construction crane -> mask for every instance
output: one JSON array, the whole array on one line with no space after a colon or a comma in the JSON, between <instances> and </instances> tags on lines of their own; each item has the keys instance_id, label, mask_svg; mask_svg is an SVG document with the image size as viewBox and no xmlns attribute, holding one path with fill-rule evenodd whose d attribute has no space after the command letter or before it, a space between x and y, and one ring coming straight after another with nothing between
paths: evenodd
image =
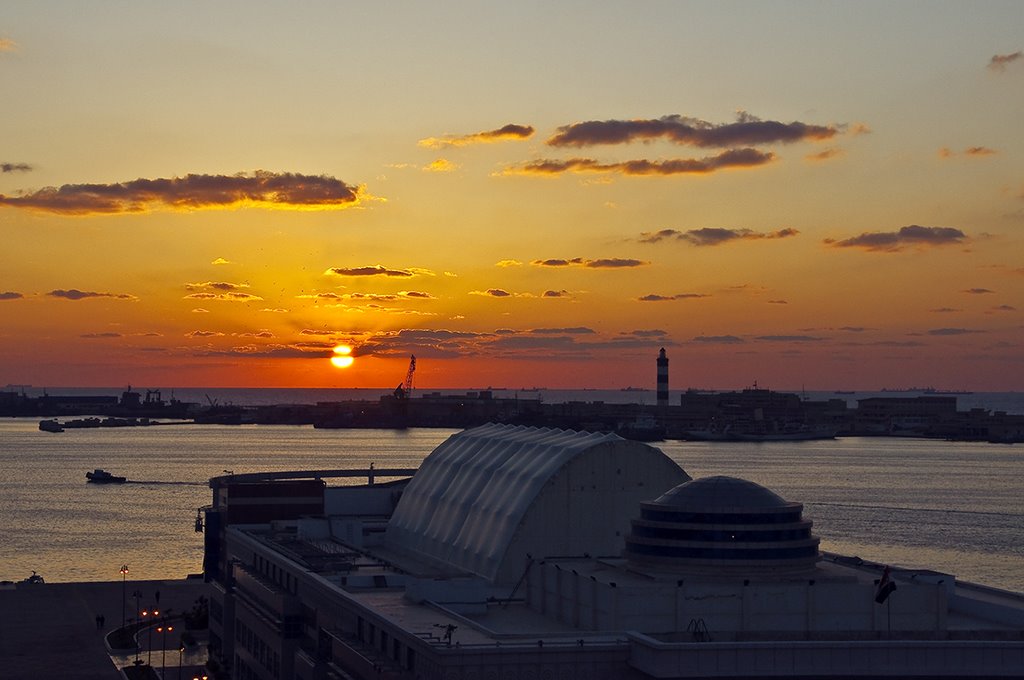
<instances>
[{"instance_id":1,"label":"construction crane","mask_svg":"<svg viewBox=\"0 0 1024 680\"><path fill-rule=\"evenodd\" d=\"M398 385L394 392L394 396L399 399L406 399L410 397L413 389L413 380L416 367L416 360L415 355L411 355L408 370L404 382Z\"/></svg>"}]
</instances>

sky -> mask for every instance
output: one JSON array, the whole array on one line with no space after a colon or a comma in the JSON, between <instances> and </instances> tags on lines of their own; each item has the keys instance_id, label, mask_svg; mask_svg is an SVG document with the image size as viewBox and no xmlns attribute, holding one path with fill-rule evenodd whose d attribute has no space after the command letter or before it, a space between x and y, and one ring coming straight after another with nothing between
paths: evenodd
<instances>
[{"instance_id":1,"label":"sky","mask_svg":"<svg viewBox=\"0 0 1024 680\"><path fill-rule=\"evenodd\" d=\"M11 0L0 11L0 384L51 386L388 387L400 383L414 354L417 388L527 387L578 388L653 387L659 347L670 356L671 388L877 389L917 386L992 391L1024 389L1024 2L303 2L71 2Z\"/></svg>"}]
</instances>

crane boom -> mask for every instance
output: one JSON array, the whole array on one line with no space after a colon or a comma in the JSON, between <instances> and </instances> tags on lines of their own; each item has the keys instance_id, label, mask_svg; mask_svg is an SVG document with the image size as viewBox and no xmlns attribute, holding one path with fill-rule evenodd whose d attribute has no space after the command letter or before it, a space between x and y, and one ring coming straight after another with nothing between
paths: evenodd
<instances>
[{"instance_id":1,"label":"crane boom","mask_svg":"<svg viewBox=\"0 0 1024 680\"><path fill-rule=\"evenodd\" d=\"M404 382L402 383L396 388L394 393L397 398L402 399L410 398L413 387L413 382L416 365L416 360L415 355L411 355L408 370Z\"/></svg>"}]
</instances>

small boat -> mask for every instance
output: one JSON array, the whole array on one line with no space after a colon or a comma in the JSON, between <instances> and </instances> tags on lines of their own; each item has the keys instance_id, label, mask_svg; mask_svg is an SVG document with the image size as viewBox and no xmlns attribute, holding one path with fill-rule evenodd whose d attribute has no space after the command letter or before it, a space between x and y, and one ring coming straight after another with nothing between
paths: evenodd
<instances>
[{"instance_id":1,"label":"small boat","mask_svg":"<svg viewBox=\"0 0 1024 680\"><path fill-rule=\"evenodd\" d=\"M126 482L126 477L122 476L116 476L102 469L98 468L93 471L85 473L88 482L93 483L122 483Z\"/></svg>"},{"instance_id":2,"label":"small boat","mask_svg":"<svg viewBox=\"0 0 1024 680\"><path fill-rule=\"evenodd\" d=\"M39 423L39 430L54 433L65 432L63 427L56 419L51 419L47 420L41 420Z\"/></svg>"},{"instance_id":3,"label":"small boat","mask_svg":"<svg viewBox=\"0 0 1024 680\"><path fill-rule=\"evenodd\" d=\"M19 582L19 584L27 584L31 585L40 584L44 584L45 582L42 576L38 574L35 570L32 570L32 574L28 577Z\"/></svg>"}]
</instances>

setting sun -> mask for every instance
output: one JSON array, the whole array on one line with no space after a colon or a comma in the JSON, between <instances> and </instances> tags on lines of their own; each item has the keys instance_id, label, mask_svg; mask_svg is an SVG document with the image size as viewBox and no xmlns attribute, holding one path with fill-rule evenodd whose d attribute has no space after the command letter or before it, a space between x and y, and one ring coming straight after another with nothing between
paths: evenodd
<instances>
[{"instance_id":1,"label":"setting sun","mask_svg":"<svg viewBox=\"0 0 1024 680\"><path fill-rule=\"evenodd\" d=\"M354 363L354 359L351 355L352 349L349 345L339 345L333 349L335 355L331 359L331 363L338 368L348 368Z\"/></svg>"}]
</instances>

